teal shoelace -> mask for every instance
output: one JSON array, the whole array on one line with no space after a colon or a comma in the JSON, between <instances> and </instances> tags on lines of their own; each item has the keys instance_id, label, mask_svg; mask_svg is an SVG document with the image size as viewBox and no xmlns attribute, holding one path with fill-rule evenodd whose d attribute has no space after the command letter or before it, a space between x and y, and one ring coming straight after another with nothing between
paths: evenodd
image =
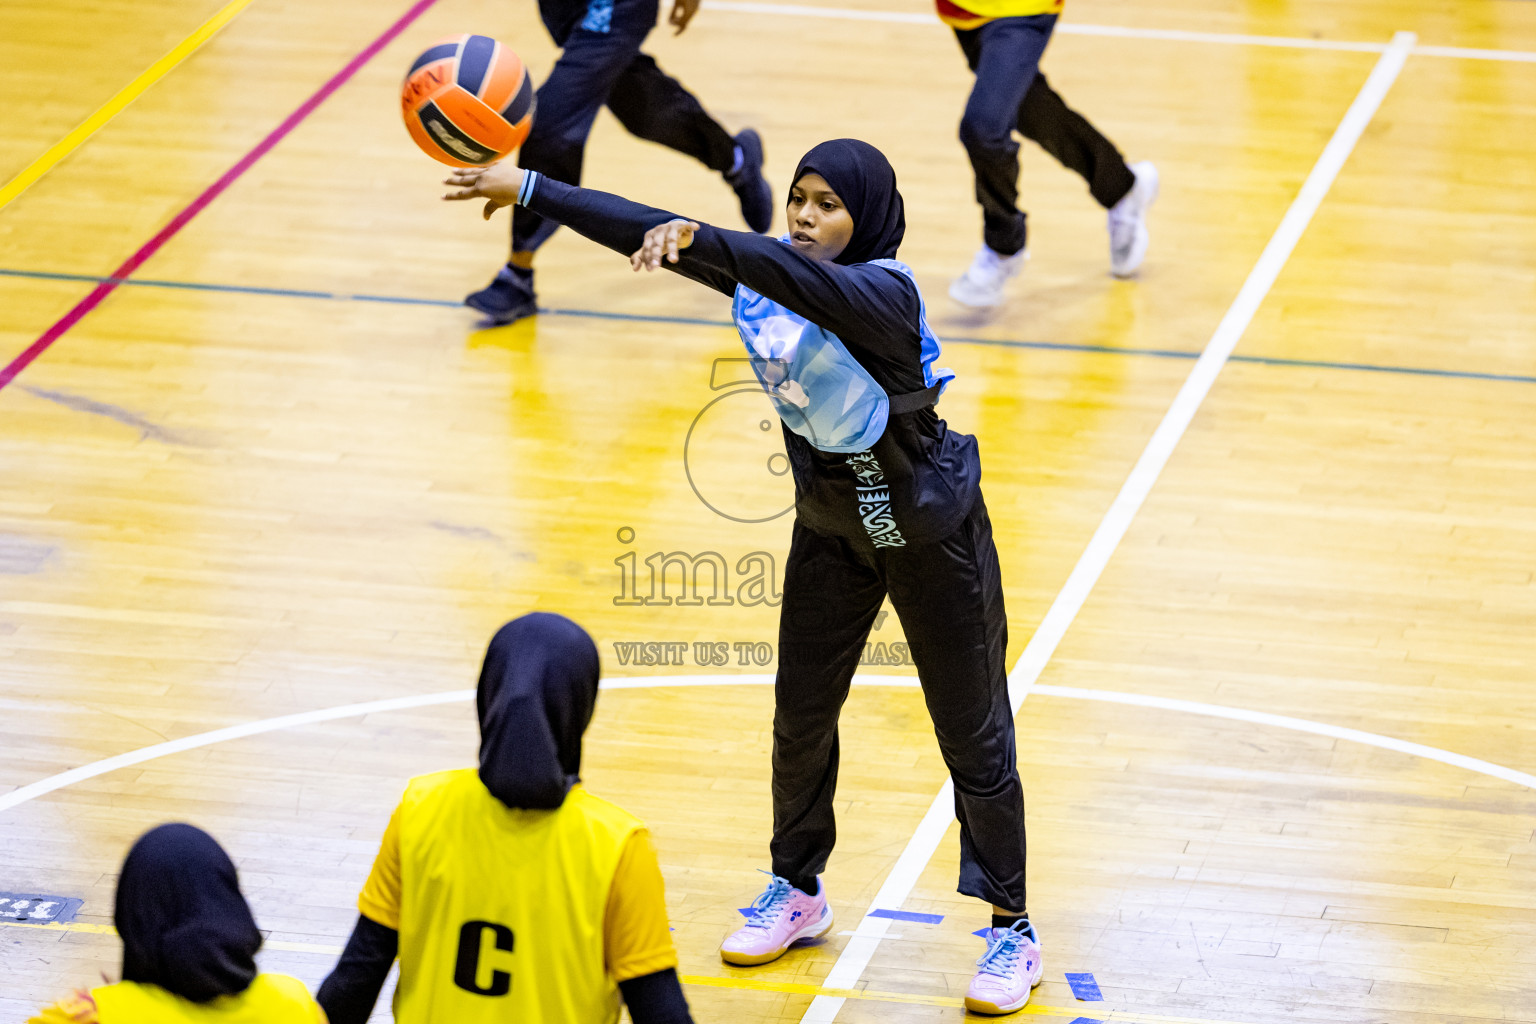
<instances>
[{"instance_id":1,"label":"teal shoelace","mask_svg":"<svg viewBox=\"0 0 1536 1024\"><path fill-rule=\"evenodd\" d=\"M793 890L791 884L784 878L770 874L771 880L767 888L753 903L751 908L753 913L746 923L745 927L766 928L770 927L780 908L790 897Z\"/></svg>"},{"instance_id":2,"label":"teal shoelace","mask_svg":"<svg viewBox=\"0 0 1536 1024\"><path fill-rule=\"evenodd\" d=\"M977 962L980 972L1000 977L1007 977L1012 973L1023 948L1024 941L1030 938L1029 932L1023 929L1028 927L1023 920L1018 920L1008 929L991 940L987 951Z\"/></svg>"}]
</instances>

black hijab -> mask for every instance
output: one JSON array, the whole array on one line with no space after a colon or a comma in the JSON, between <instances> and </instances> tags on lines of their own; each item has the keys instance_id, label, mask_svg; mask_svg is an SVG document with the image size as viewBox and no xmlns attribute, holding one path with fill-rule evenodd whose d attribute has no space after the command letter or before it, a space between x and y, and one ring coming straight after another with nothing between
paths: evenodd
<instances>
[{"instance_id":1,"label":"black hijab","mask_svg":"<svg viewBox=\"0 0 1536 1024\"><path fill-rule=\"evenodd\" d=\"M224 850L206 833L188 824L165 824L149 831L135 843L123 864L116 893L114 921L124 945L122 980L153 984L198 1004L244 991L257 975L254 957L263 941L239 886L236 869Z\"/></svg>"},{"instance_id":2,"label":"black hijab","mask_svg":"<svg viewBox=\"0 0 1536 1024\"><path fill-rule=\"evenodd\" d=\"M549 809L559 807L579 775L582 736L592 717L598 690L600 656L592 639L581 627L561 615L534 612L505 624L490 641L477 688L477 707L481 730L479 777L491 793L510 808Z\"/></svg>"},{"instance_id":3,"label":"black hijab","mask_svg":"<svg viewBox=\"0 0 1536 1024\"><path fill-rule=\"evenodd\" d=\"M843 265L894 258L904 235L904 203L898 190L895 172L883 154L873 146L854 139L840 139L821 143L802 157L793 179L796 184L805 174L813 172L824 178L848 209L855 224L849 245L832 262Z\"/></svg>"}]
</instances>

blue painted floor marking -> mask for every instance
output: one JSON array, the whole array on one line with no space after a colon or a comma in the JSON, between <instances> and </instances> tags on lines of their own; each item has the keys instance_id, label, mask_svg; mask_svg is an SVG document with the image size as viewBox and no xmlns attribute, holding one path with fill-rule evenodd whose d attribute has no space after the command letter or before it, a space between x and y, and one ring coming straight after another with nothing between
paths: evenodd
<instances>
[{"instance_id":1,"label":"blue painted floor marking","mask_svg":"<svg viewBox=\"0 0 1536 1024\"><path fill-rule=\"evenodd\" d=\"M867 917L881 918L909 922L929 924L938 924L942 922L943 915L930 914L897 910L877 909L869 912Z\"/></svg>"},{"instance_id":2,"label":"blue painted floor marking","mask_svg":"<svg viewBox=\"0 0 1536 1024\"><path fill-rule=\"evenodd\" d=\"M135 278L117 279L93 275L0 268L0 277L95 283L115 283L132 287L145 287L236 294L463 309L461 301L373 294ZM1232 354L1230 362L1283 367L1326 369L1518 383L1536 383L1536 376L1435 368L1341 362ZM945 335L942 340L951 343L1036 350L1195 360L1201 352L1191 351ZM654 315L582 309L541 308L541 315L726 328L735 327L731 321L703 318Z\"/></svg>"},{"instance_id":3,"label":"blue painted floor marking","mask_svg":"<svg viewBox=\"0 0 1536 1024\"><path fill-rule=\"evenodd\" d=\"M1084 1001L1103 1001L1103 996L1092 973L1066 973L1065 976L1071 988L1076 999Z\"/></svg>"}]
</instances>

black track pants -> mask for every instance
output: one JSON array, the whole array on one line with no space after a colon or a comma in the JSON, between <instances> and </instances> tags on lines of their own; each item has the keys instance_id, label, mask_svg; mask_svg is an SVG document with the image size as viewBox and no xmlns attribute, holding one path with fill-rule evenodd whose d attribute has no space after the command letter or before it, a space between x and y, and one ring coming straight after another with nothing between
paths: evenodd
<instances>
[{"instance_id":1,"label":"black track pants","mask_svg":"<svg viewBox=\"0 0 1536 1024\"><path fill-rule=\"evenodd\" d=\"M640 52L640 46L656 21L658 0L610 0L594 0L587 17L570 27L546 18L546 24L563 50L550 74L538 90L534 126L520 153L519 165L573 185L580 182L585 145L598 111L605 104L630 133L695 158L717 172L729 172L734 161L735 143L730 134L711 117L681 83L665 74L650 56ZM550 236L559 225L518 205L513 211L513 252L533 252Z\"/></svg>"},{"instance_id":2,"label":"black track pants","mask_svg":"<svg viewBox=\"0 0 1536 1024\"><path fill-rule=\"evenodd\" d=\"M1025 833L1023 800L1005 669L1007 627L998 559L984 502L978 497L975 508L954 534L940 543L861 554L845 541L819 534L796 522L785 574L774 724L773 773L774 832L771 847L774 874L807 882L823 870L835 843L834 798L839 759L838 718L870 629L887 592L899 617L916 665L938 742L955 787L955 812L961 826L959 891L1017 912L1025 910Z\"/></svg>"},{"instance_id":3,"label":"black track pants","mask_svg":"<svg viewBox=\"0 0 1536 1024\"><path fill-rule=\"evenodd\" d=\"M1019 166L1015 129L1086 180L1095 199L1107 209L1129 193L1135 180L1118 148L1052 90L1038 68L1055 23L1054 14L1031 17L997 19L972 30L956 30L957 37L976 80L961 121L960 135L975 172L976 196L984 212L984 241L990 249L1007 256L1022 250L1026 242L1026 215L1017 209Z\"/></svg>"}]
</instances>

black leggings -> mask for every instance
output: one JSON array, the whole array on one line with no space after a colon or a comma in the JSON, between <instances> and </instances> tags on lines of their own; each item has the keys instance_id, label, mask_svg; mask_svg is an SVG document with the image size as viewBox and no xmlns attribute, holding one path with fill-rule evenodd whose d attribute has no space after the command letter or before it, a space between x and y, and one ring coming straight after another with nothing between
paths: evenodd
<instances>
[{"instance_id":1,"label":"black leggings","mask_svg":"<svg viewBox=\"0 0 1536 1024\"><path fill-rule=\"evenodd\" d=\"M1132 189L1135 179L1117 148L1087 120L1069 108L1037 69L1057 19L1053 14L1030 17L997 19L972 30L956 30L956 35L976 80L960 125L960 138L974 166L976 197L984 212L984 242L997 253L1013 256L1026 245L1026 216L1017 208L1019 167L1015 128L1088 182L1093 197L1105 208L1112 207Z\"/></svg>"},{"instance_id":2,"label":"black leggings","mask_svg":"<svg viewBox=\"0 0 1536 1024\"><path fill-rule=\"evenodd\" d=\"M658 0L593 0L585 17L572 21L568 4L540 4L548 28L563 51L544 83L538 88L533 129L520 152L519 165L571 184L580 183L585 145L599 108L606 105L630 133L693 157L719 173L729 172L734 160L735 140L707 114L697 99L639 49L657 19ZM513 252L532 252L553 234L559 225L519 205L513 212Z\"/></svg>"},{"instance_id":3,"label":"black leggings","mask_svg":"<svg viewBox=\"0 0 1536 1024\"><path fill-rule=\"evenodd\" d=\"M872 625L886 595L890 595L915 662L938 742L954 783L956 816L961 824L959 891L1014 911L1025 911L1025 838L1024 809L1005 666L1007 627L998 559L985 504L978 495L975 507L953 535L935 544L861 552L845 540L824 536L796 522L786 566L774 724L773 775L774 833L771 846L773 871L812 893L835 843L834 798L839 760L838 717Z\"/></svg>"}]
</instances>

